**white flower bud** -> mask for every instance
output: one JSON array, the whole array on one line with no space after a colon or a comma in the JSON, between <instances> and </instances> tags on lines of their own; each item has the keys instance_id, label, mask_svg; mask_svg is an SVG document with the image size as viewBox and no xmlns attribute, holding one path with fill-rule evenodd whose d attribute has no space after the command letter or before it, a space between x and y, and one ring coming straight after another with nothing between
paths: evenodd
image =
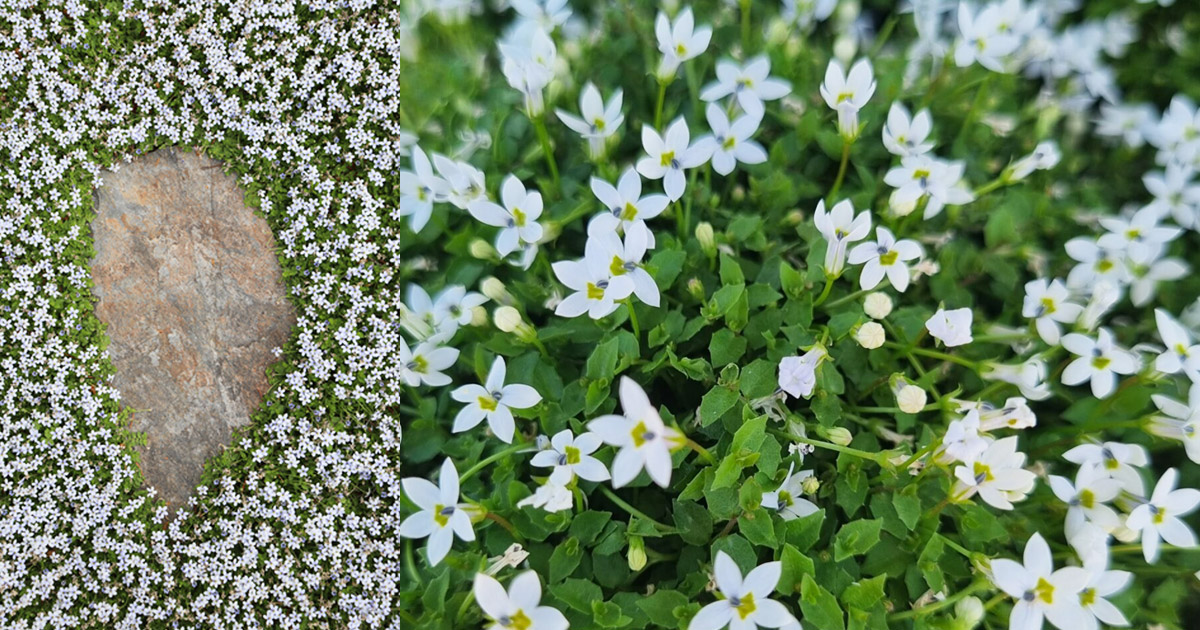
<instances>
[{"instance_id":1,"label":"white flower bud","mask_svg":"<svg viewBox=\"0 0 1200 630\"><path fill-rule=\"evenodd\" d=\"M888 203L891 214L897 217L904 217L912 213L917 207L917 201L900 202L897 197L898 190L891 192Z\"/></svg>"},{"instance_id":2,"label":"white flower bud","mask_svg":"<svg viewBox=\"0 0 1200 630\"><path fill-rule=\"evenodd\" d=\"M502 305L509 305L513 302L512 297L507 291L503 282L493 276L489 276L481 282L480 289L483 294L495 302Z\"/></svg>"},{"instance_id":3,"label":"white flower bud","mask_svg":"<svg viewBox=\"0 0 1200 630\"><path fill-rule=\"evenodd\" d=\"M502 331L507 333L511 333L524 323L520 314L516 309L510 306L501 306L494 311L493 316L493 320L497 328Z\"/></svg>"},{"instance_id":4,"label":"white flower bud","mask_svg":"<svg viewBox=\"0 0 1200 630\"><path fill-rule=\"evenodd\" d=\"M878 348L882 346L886 339L885 331L879 323L871 321L864 324L859 327L855 334L855 339L862 348L870 350Z\"/></svg>"},{"instance_id":5,"label":"white flower bud","mask_svg":"<svg viewBox=\"0 0 1200 630\"><path fill-rule=\"evenodd\" d=\"M831 442L838 445L845 446L851 443L854 437L848 429L841 427L834 427L825 432L827 439Z\"/></svg>"},{"instance_id":6,"label":"white flower bud","mask_svg":"<svg viewBox=\"0 0 1200 630\"><path fill-rule=\"evenodd\" d=\"M886 293L878 292L874 292L867 295L863 304L864 310L867 315L873 319L881 320L887 317L891 312L893 307L893 303L891 299Z\"/></svg>"},{"instance_id":7,"label":"white flower bud","mask_svg":"<svg viewBox=\"0 0 1200 630\"><path fill-rule=\"evenodd\" d=\"M475 239L470 243L469 250L472 257L483 260L496 260L500 258L498 253L492 245L483 239Z\"/></svg>"},{"instance_id":8,"label":"white flower bud","mask_svg":"<svg viewBox=\"0 0 1200 630\"><path fill-rule=\"evenodd\" d=\"M475 327L486 325L488 321L488 314L486 309L482 306L476 306L471 309L471 318L470 325Z\"/></svg>"},{"instance_id":9,"label":"white flower bud","mask_svg":"<svg viewBox=\"0 0 1200 630\"><path fill-rule=\"evenodd\" d=\"M909 384L902 387L896 395L898 407L905 413L915 414L920 412L927 405L927 395L925 391L917 386Z\"/></svg>"},{"instance_id":10,"label":"white flower bud","mask_svg":"<svg viewBox=\"0 0 1200 630\"><path fill-rule=\"evenodd\" d=\"M708 222L702 222L695 228L695 236L698 241L703 252L710 258L716 256L716 247L714 230L712 225Z\"/></svg>"},{"instance_id":11,"label":"white flower bud","mask_svg":"<svg viewBox=\"0 0 1200 630\"><path fill-rule=\"evenodd\" d=\"M982 619L985 613L984 607L981 601L977 598L969 595L955 604L955 613L957 624L957 628L961 630L969 630L977 626Z\"/></svg>"}]
</instances>

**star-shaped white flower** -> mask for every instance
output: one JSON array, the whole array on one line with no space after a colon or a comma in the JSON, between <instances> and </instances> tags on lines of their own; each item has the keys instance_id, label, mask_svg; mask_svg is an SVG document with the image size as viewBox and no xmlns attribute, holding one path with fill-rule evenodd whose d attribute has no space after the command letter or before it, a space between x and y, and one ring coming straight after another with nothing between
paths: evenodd
<instances>
[{"instance_id":1,"label":"star-shaped white flower","mask_svg":"<svg viewBox=\"0 0 1200 630\"><path fill-rule=\"evenodd\" d=\"M633 291L633 280L629 273L614 277L609 267L608 261L596 253L577 261L558 261L552 264L552 268L559 281L574 291L559 303L555 309L555 314L564 317L576 317L586 312L593 319L603 318L617 309L617 301L627 298Z\"/></svg>"},{"instance_id":2,"label":"star-shaped white flower","mask_svg":"<svg viewBox=\"0 0 1200 630\"><path fill-rule=\"evenodd\" d=\"M779 389L795 398L811 396L816 382L816 371L820 364L828 355L827 351L822 346L817 346L800 356L791 356L781 359L778 370L778 381Z\"/></svg>"},{"instance_id":3,"label":"star-shaped white flower","mask_svg":"<svg viewBox=\"0 0 1200 630\"><path fill-rule=\"evenodd\" d=\"M585 257L588 265L597 267L606 265L610 278L610 287L613 280L626 278L632 283L632 293L647 305L657 307L660 303L660 294L659 289L653 278L642 266L642 260L646 251L646 231L635 230L626 234L623 241L614 231L590 236L585 247ZM614 298L621 299L627 295Z\"/></svg>"},{"instance_id":4,"label":"star-shaped white flower","mask_svg":"<svg viewBox=\"0 0 1200 630\"><path fill-rule=\"evenodd\" d=\"M827 105L838 113L838 131L848 142L856 139L861 131L858 114L874 94L876 86L870 61L862 58L852 66L848 76L837 59L832 59L827 67L824 80L820 87L820 92Z\"/></svg>"},{"instance_id":5,"label":"star-shaped white flower","mask_svg":"<svg viewBox=\"0 0 1200 630\"><path fill-rule=\"evenodd\" d=\"M1155 360L1155 369L1166 374L1184 373L1194 382L1200 382L1200 344L1194 344L1189 331L1162 309L1156 309L1155 314L1158 332L1166 348Z\"/></svg>"},{"instance_id":6,"label":"star-shaped white flower","mask_svg":"<svg viewBox=\"0 0 1200 630\"><path fill-rule=\"evenodd\" d=\"M512 581L507 592L497 580L484 573L477 573L474 579L473 592L476 600L483 611L493 623L486 630L567 630L569 624L563 613L552 607L539 605L542 593L539 576L533 571L526 571L516 576Z\"/></svg>"},{"instance_id":7,"label":"star-shaped white flower","mask_svg":"<svg viewBox=\"0 0 1200 630\"><path fill-rule=\"evenodd\" d=\"M928 109L922 109L914 116L910 117L908 110L902 103L895 101L890 107L886 123L882 131L882 140L885 147L892 154L903 157L928 153L935 145L927 139L932 131L932 121Z\"/></svg>"},{"instance_id":8,"label":"star-shaped white flower","mask_svg":"<svg viewBox=\"0 0 1200 630\"><path fill-rule=\"evenodd\" d=\"M665 192L671 201L679 200L686 187L685 170L703 165L711 156L711 145L707 143L691 143L689 129L683 117L678 117L668 128L664 136L660 136L650 125L643 125L642 132L643 145L648 157L641 158L637 163L637 171L648 179L662 179Z\"/></svg>"},{"instance_id":9,"label":"star-shaped white flower","mask_svg":"<svg viewBox=\"0 0 1200 630\"><path fill-rule=\"evenodd\" d=\"M1080 333L1072 333L1062 337L1061 342L1065 349L1078 356L1062 373L1062 383L1073 386L1090 381L1092 393L1096 398L1105 398L1115 390L1118 374L1127 375L1136 373L1140 368L1140 360L1136 354L1116 346L1111 332L1106 328L1100 328L1096 340Z\"/></svg>"},{"instance_id":10,"label":"star-shaped white flower","mask_svg":"<svg viewBox=\"0 0 1200 630\"><path fill-rule=\"evenodd\" d=\"M714 563L714 573L715 581L724 599L708 604L693 617L688 626L688 630L718 630L727 626L736 630L754 630L759 627L780 628L797 622L785 606L769 597L775 590L781 576L782 563L777 561L766 563L755 568L743 578L741 571L735 561L723 551L718 551Z\"/></svg>"},{"instance_id":11,"label":"star-shaped white flower","mask_svg":"<svg viewBox=\"0 0 1200 630\"><path fill-rule=\"evenodd\" d=\"M673 78L677 69L680 64L701 54L707 50L712 36L712 29L707 26L696 28L694 16L691 7L685 7L677 16L673 23L661 11L656 18L655 31L658 48L663 55L657 74L659 81L666 81Z\"/></svg>"},{"instance_id":12,"label":"star-shaped white flower","mask_svg":"<svg viewBox=\"0 0 1200 630\"><path fill-rule=\"evenodd\" d=\"M1188 405L1159 394L1153 394L1151 398L1160 411L1166 415L1157 415L1153 417L1149 428L1151 432L1159 436L1179 440L1183 443L1187 455L1193 462L1200 463L1200 384L1190 387Z\"/></svg>"},{"instance_id":13,"label":"star-shaped white flower","mask_svg":"<svg viewBox=\"0 0 1200 630\"><path fill-rule=\"evenodd\" d=\"M925 322L925 327L933 337L939 340L947 347L954 347L968 344L972 342L971 326L974 312L969 308L965 307L948 311L941 307Z\"/></svg>"},{"instance_id":14,"label":"star-shaped white flower","mask_svg":"<svg viewBox=\"0 0 1200 630\"><path fill-rule=\"evenodd\" d=\"M1083 306L1069 301L1071 293L1060 280L1054 279L1048 282L1044 279L1035 279L1025 284L1025 296L1023 304L1022 316L1035 319L1035 327L1039 335L1047 344L1057 345L1061 338L1061 324L1069 325L1076 322L1083 310Z\"/></svg>"},{"instance_id":15,"label":"star-shaped white flower","mask_svg":"<svg viewBox=\"0 0 1200 630\"><path fill-rule=\"evenodd\" d=\"M574 438L570 430L565 429L551 437L549 449L540 451L531 459L531 465L554 468L548 482L565 487L576 476L588 481L599 482L610 479L610 473L603 463L591 455L603 444L600 436L588 431Z\"/></svg>"},{"instance_id":16,"label":"star-shaped white flower","mask_svg":"<svg viewBox=\"0 0 1200 630\"><path fill-rule=\"evenodd\" d=\"M731 123L722 108L715 104L708 104L706 111L706 115L712 134L697 140L697 145L704 147L704 152L711 154L713 170L722 175L729 175L734 169L737 163L748 164L760 164L766 162L769 157L761 145L751 139L756 132L761 121L761 114L746 113Z\"/></svg>"},{"instance_id":17,"label":"star-shaped white flower","mask_svg":"<svg viewBox=\"0 0 1200 630\"><path fill-rule=\"evenodd\" d=\"M630 167L622 174L615 187L606 181L593 177L591 181L591 190L606 210L595 216L588 224L588 235L592 236L606 232L620 231L625 234L638 229L646 232L647 249L655 246L654 234L644 222L660 215L671 201L663 194L641 195L642 189L641 178L636 169Z\"/></svg>"},{"instance_id":18,"label":"star-shaped white flower","mask_svg":"<svg viewBox=\"0 0 1200 630\"><path fill-rule=\"evenodd\" d=\"M401 171L399 175L399 185L400 201L395 215L409 217L410 227L414 233L419 233L427 223L431 216L434 202L444 201L448 193L448 185L445 180L434 174L429 158L420 147L414 146L412 150L412 171Z\"/></svg>"},{"instance_id":19,"label":"star-shaped white flower","mask_svg":"<svg viewBox=\"0 0 1200 630\"><path fill-rule=\"evenodd\" d=\"M1086 523L1093 523L1105 531L1111 531L1121 525L1121 520L1115 510L1106 504L1120 495L1122 488L1120 481L1101 474L1094 468L1080 468L1074 483L1064 477L1053 475L1049 477L1050 486L1057 498L1068 505L1065 527L1065 533L1068 539L1072 538L1081 531Z\"/></svg>"},{"instance_id":20,"label":"star-shaped white flower","mask_svg":"<svg viewBox=\"0 0 1200 630\"><path fill-rule=\"evenodd\" d=\"M1093 468L1105 476L1114 478L1121 482L1124 489L1132 494L1141 495L1144 490L1142 479L1137 469L1148 465L1149 459L1145 449L1141 446L1114 442L1105 442L1101 444L1084 444L1074 447L1063 454L1063 458L1084 468Z\"/></svg>"},{"instance_id":21,"label":"star-shaped white flower","mask_svg":"<svg viewBox=\"0 0 1200 630\"><path fill-rule=\"evenodd\" d=\"M606 139L614 135L624 120L622 112L623 91L617 90L605 105L600 93L594 84L589 82L583 88L580 98L580 118L559 109L556 113L560 120L568 127L588 140L589 154L592 159L599 159L604 153Z\"/></svg>"},{"instance_id":22,"label":"star-shaped white flower","mask_svg":"<svg viewBox=\"0 0 1200 630\"><path fill-rule=\"evenodd\" d=\"M1022 468L1026 455L1017 451L1018 437L1010 436L991 443L988 447L975 461L956 467L954 473L957 480L952 492L957 500L964 500L977 493L983 501L999 509L1011 511L1013 498L1023 498L1032 488L1036 478L1034 473Z\"/></svg>"},{"instance_id":23,"label":"star-shaped white flower","mask_svg":"<svg viewBox=\"0 0 1200 630\"><path fill-rule=\"evenodd\" d=\"M923 255L923 249L916 241L905 239L897 241L892 233L884 227L877 227L876 232L876 241L859 244L849 251L848 263L864 265L860 278L860 287L864 290L870 290L876 287L885 276L893 287L898 291L903 292L907 289L910 280L909 271L906 261L920 259Z\"/></svg>"},{"instance_id":24,"label":"star-shaped white flower","mask_svg":"<svg viewBox=\"0 0 1200 630\"><path fill-rule=\"evenodd\" d=\"M990 562L991 576L993 582L997 587L1016 600L1010 615L1010 630L1040 630L1044 619L1049 619L1054 626L1063 630L1075 630L1087 622L1089 615L1083 609L1077 595L1088 584L1089 572L1079 567L1064 567L1054 571L1051 550L1039 533L1035 533L1027 542L1024 553L1023 564L1007 559L995 559Z\"/></svg>"},{"instance_id":25,"label":"star-shaped white flower","mask_svg":"<svg viewBox=\"0 0 1200 630\"><path fill-rule=\"evenodd\" d=\"M472 203L468 209L471 215L484 224L502 228L496 238L495 248L501 256L506 256L525 244L536 244L543 236L543 228L537 220L543 212L543 202L541 194L537 191L527 192L525 186L513 175L509 175L502 184L501 197L504 207L487 200L478 200Z\"/></svg>"},{"instance_id":26,"label":"star-shaped white flower","mask_svg":"<svg viewBox=\"0 0 1200 630\"><path fill-rule=\"evenodd\" d=\"M766 55L760 55L749 60L741 66L731 60L721 60L716 65L717 81L706 86L700 95L702 100L712 102L732 95L743 111L752 116L761 118L764 113L764 101L776 100L782 98L791 92L791 85L786 81L769 76L770 70L770 60Z\"/></svg>"},{"instance_id":27,"label":"star-shaped white flower","mask_svg":"<svg viewBox=\"0 0 1200 630\"><path fill-rule=\"evenodd\" d=\"M1135 508L1126 521L1126 527L1132 530L1141 532L1144 556L1146 561L1150 563L1156 562L1160 551L1160 540L1177 547L1189 548L1197 546L1197 540L1194 533L1181 518L1200 507L1200 490L1186 488L1177 490L1178 471L1174 468L1169 468L1159 480L1149 500Z\"/></svg>"},{"instance_id":28,"label":"star-shaped white flower","mask_svg":"<svg viewBox=\"0 0 1200 630\"><path fill-rule=\"evenodd\" d=\"M472 526L471 511L478 509L468 504L459 503L459 476L451 460L447 458L443 463L437 486L425 479L414 477L402 479L402 485L407 496L421 510L405 519L398 530L399 535L406 538L429 538L427 553L427 558L431 566L437 565L448 553L455 535L465 541L473 541L475 537Z\"/></svg>"},{"instance_id":29,"label":"star-shaped white flower","mask_svg":"<svg viewBox=\"0 0 1200 630\"><path fill-rule=\"evenodd\" d=\"M761 502L763 507L776 512L785 520L792 520L810 515L820 510L816 505L802 497L804 480L813 477L813 472L809 470L803 470L793 474L794 463L789 466L788 474L777 490L763 493Z\"/></svg>"},{"instance_id":30,"label":"star-shaped white flower","mask_svg":"<svg viewBox=\"0 0 1200 630\"><path fill-rule=\"evenodd\" d=\"M416 386L422 384L433 386L443 386L451 383L451 378L442 372L452 366L459 356L459 349L444 347L430 341L421 342L412 350L403 339L397 339L396 355L399 360L399 377L409 386Z\"/></svg>"},{"instance_id":31,"label":"star-shaped white flower","mask_svg":"<svg viewBox=\"0 0 1200 630\"><path fill-rule=\"evenodd\" d=\"M484 385L471 384L463 385L451 392L451 397L458 402L468 403L456 415L451 432L460 433L473 428L486 419L491 430L502 442L511 443L514 434L515 424L511 409L525 409L537 405L542 399L541 395L532 387L522 384L505 384L506 374L506 365L503 357L497 356L489 372Z\"/></svg>"},{"instance_id":32,"label":"star-shaped white flower","mask_svg":"<svg viewBox=\"0 0 1200 630\"><path fill-rule=\"evenodd\" d=\"M588 422L589 430L599 435L604 442L620 448L611 466L613 486L619 488L631 482L644 467L653 482L664 488L669 485L672 469L671 452L684 444L684 438L677 430L664 424L657 410L650 402L642 388L634 380L623 376L620 381L619 392L623 415L605 415Z\"/></svg>"},{"instance_id":33,"label":"star-shaped white flower","mask_svg":"<svg viewBox=\"0 0 1200 630\"><path fill-rule=\"evenodd\" d=\"M834 205L831 211L827 213L823 199L818 201L814 216L814 224L827 243L824 265L825 274L830 277L840 277L846 261L848 243L860 241L869 235L871 227L870 212L864 211L855 215L855 210L850 200L843 200Z\"/></svg>"}]
</instances>

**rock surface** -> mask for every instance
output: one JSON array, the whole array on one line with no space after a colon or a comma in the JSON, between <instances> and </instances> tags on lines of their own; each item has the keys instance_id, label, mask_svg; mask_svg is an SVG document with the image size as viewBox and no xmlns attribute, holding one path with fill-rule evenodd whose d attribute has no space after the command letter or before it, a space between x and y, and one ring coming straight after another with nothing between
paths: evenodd
<instances>
[{"instance_id":1,"label":"rock surface","mask_svg":"<svg viewBox=\"0 0 1200 630\"><path fill-rule=\"evenodd\" d=\"M204 462L227 446L234 428L247 424L267 388L266 367L275 360L271 350L285 344L296 318L285 296L272 233L266 222L245 205L243 193L215 160L175 148L155 151L102 177L104 184L95 190L96 217L92 223L97 254L91 264L97 316L108 325L109 352L117 370L113 385L121 392L123 405L134 409L132 429L147 433L148 445L141 447L141 468L148 486L154 487L173 511L185 504L200 478Z\"/></svg>"}]
</instances>

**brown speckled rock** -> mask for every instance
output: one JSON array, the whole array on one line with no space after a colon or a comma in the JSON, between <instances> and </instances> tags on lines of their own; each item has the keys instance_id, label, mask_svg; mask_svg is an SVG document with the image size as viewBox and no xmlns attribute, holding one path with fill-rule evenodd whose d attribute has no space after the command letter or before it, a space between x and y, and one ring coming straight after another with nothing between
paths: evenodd
<instances>
[{"instance_id":1,"label":"brown speckled rock","mask_svg":"<svg viewBox=\"0 0 1200 630\"><path fill-rule=\"evenodd\" d=\"M284 294L273 236L266 222L245 205L243 193L215 160L178 149L163 149L106 173L95 194L97 216L92 224L97 254L92 263L97 316L106 324L111 343L108 349L117 371L113 385L122 393L122 404L134 410L132 429L147 433L148 444L141 448L141 468L147 481L173 510L184 505L199 481L204 462L228 445L233 429L246 424L268 387L264 369L275 360L271 349L285 344L296 317Z\"/></svg>"}]
</instances>

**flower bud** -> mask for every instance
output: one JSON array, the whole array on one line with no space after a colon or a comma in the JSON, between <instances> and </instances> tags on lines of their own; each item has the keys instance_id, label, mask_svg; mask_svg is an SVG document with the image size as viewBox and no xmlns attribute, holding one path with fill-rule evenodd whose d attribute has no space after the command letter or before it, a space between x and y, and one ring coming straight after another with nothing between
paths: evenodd
<instances>
[{"instance_id":1,"label":"flower bud","mask_svg":"<svg viewBox=\"0 0 1200 630\"><path fill-rule=\"evenodd\" d=\"M805 221L805 215L800 209L793 209L787 213L784 218L784 222L789 225L799 225Z\"/></svg>"},{"instance_id":2,"label":"flower bud","mask_svg":"<svg viewBox=\"0 0 1200 630\"><path fill-rule=\"evenodd\" d=\"M801 483L801 487L804 494L809 495L815 495L818 491L820 487L820 481L815 476L811 476L804 479Z\"/></svg>"},{"instance_id":3,"label":"flower bud","mask_svg":"<svg viewBox=\"0 0 1200 630\"><path fill-rule=\"evenodd\" d=\"M909 384L902 387L896 395L898 407L905 413L914 414L918 413L927 405L927 395L925 391L917 386Z\"/></svg>"},{"instance_id":4,"label":"flower bud","mask_svg":"<svg viewBox=\"0 0 1200 630\"><path fill-rule=\"evenodd\" d=\"M695 228L695 236L701 248L705 255L711 258L716 255L716 247L714 230L712 225L708 222L702 222Z\"/></svg>"},{"instance_id":5,"label":"flower bud","mask_svg":"<svg viewBox=\"0 0 1200 630\"><path fill-rule=\"evenodd\" d=\"M886 339L885 331L879 323L871 321L859 326L855 334L855 339L862 348L870 350L878 348L882 346Z\"/></svg>"},{"instance_id":6,"label":"flower bud","mask_svg":"<svg viewBox=\"0 0 1200 630\"><path fill-rule=\"evenodd\" d=\"M499 255L496 249L489 243L482 239L475 239L470 243L469 250L472 257L483 260L494 260L499 259Z\"/></svg>"},{"instance_id":7,"label":"flower bud","mask_svg":"<svg viewBox=\"0 0 1200 630\"><path fill-rule=\"evenodd\" d=\"M639 536L629 536L629 549L627 555L628 567L633 571L638 571L645 567L647 562L647 556L645 551L644 540Z\"/></svg>"},{"instance_id":8,"label":"flower bud","mask_svg":"<svg viewBox=\"0 0 1200 630\"><path fill-rule=\"evenodd\" d=\"M537 242L540 243L545 243L554 240L561 234L562 226L560 222L554 221L549 221L542 223L543 233L541 237Z\"/></svg>"},{"instance_id":9,"label":"flower bud","mask_svg":"<svg viewBox=\"0 0 1200 630\"><path fill-rule=\"evenodd\" d=\"M503 282L493 276L489 276L481 282L480 289L483 294L495 302L502 305L511 305L513 302L512 296L507 291Z\"/></svg>"},{"instance_id":10,"label":"flower bud","mask_svg":"<svg viewBox=\"0 0 1200 630\"><path fill-rule=\"evenodd\" d=\"M476 306L471 309L471 318L470 325L478 327L486 325L488 321L488 314L486 309L481 306Z\"/></svg>"},{"instance_id":11,"label":"flower bud","mask_svg":"<svg viewBox=\"0 0 1200 630\"><path fill-rule=\"evenodd\" d=\"M972 596L968 596L957 602L954 608L957 630L970 630L978 625L986 612L981 601L977 598Z\"/></svg>"},{"instance_id":12,"label":"flower bud","mask_svg":"<svg viewBox=\"0 0 1200 630\"><path fill-rule=\"evenodd\" d=\"M892 192L889 198L888 203L891 214L897 217L904 217L909 215L916 209L917 201L909 201L907 202L899 201L897 196L898 190Z\"/></svg>"},{"instance_id":13,"label":"flower bud","mask_svg":"<svg viewBox=\"0 0 1200 630\"><path fill-rule=\"evenodd\" d=\"M874 292L867 295L863 304L865 313L873 319L881 320L887 317L893 309L893 303L891 299L886 293L878 292Z\"/></svg>"},{"instance_id":14,"label":"flower bud","mask_svg":"<svg viewBox=\"0 0 1200 630\"><path fill-rule=\"evenodd\" d=\"M854 437L848 429L841 427L834 427L824 431L826 438L833 443L842 446L846 446L850 444Z\"/></svg>"},{"instance_id":15,"label":"flower bud","mask_svg":"<svg viewBox=\"0 0 1200 630\"><path fill-rule=\"evenodd\" d=\"M705 299L705 288L702 282L698 278L694 277L687 282L687 289L690 295L691 295L696 299L701 301Z\"/></svg>"},{"instance_id":16,"label":"flower bud","mask_svg":"<svg viewBox=\"0 0 1200 630\"><path fill-rule=\"evenodd\" d=\"M494 310L493 316L493 320L497 328L502 331L508 333L513 333L524 323L520 314L516 309L511 306L502 306Z\"/></svg>"},{"instance_id":17,"label":"flower bud","mask_svg":"<svg viewBox=\"0 0 1200 630\"><path fill-rule=\"evenodd\" d=\"M731 199L736 202L740 202L744 200L746 195L746 191L744 187L740 185L736 185L731 192Z\"/></svg>"}]
</instances>

